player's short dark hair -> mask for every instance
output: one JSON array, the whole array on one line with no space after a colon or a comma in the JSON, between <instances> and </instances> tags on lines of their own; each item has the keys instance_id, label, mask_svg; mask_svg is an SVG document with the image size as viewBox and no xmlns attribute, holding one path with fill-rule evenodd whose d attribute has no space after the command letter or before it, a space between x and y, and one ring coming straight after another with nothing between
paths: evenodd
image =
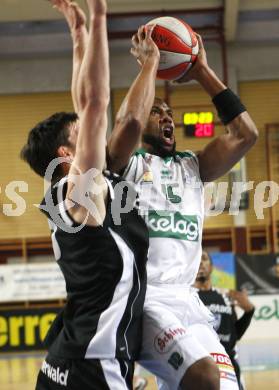
<instances>
[{"instance_id":1,"label":"player's short dark hair","mask_svg":"<svg viewBox=\"0 0 279 390\"><path fill-rule=\"evenodd\" d=\"M73 112L69 113L63 112L58 112L39 123L29 132L27 142L21 150L20 157L29 164L32 169L43 178L50 162L57 157L57 151L60 146L69 146L70 144L68 140L69 134L69 125L78 119L78 115ZM62 176L61 167L59 165L54 174L53 180L56 180Z\"/></svg>"},{"instance_id":2,"label":"player's short dark hair","mask_svg":"<svg viewBox=\"0 0 279 390\"><path fill-rule=\"evenodd\" d=\"M213 260L211 255L207 250L203 249L202 252L207 254L208 257L211 265L213 265Z\"/></svg>"},{"instance_id":3,"label":"player's short dark hair","mask_svg":"<svg viewBox=\"0 0 279 390\"><path fill-rule=\"evenodd\" d=\"M161 104L162 104L166 103L164 99L160 97L155 96L154 101L154 103Z\"/></svg>"}]
</instances>

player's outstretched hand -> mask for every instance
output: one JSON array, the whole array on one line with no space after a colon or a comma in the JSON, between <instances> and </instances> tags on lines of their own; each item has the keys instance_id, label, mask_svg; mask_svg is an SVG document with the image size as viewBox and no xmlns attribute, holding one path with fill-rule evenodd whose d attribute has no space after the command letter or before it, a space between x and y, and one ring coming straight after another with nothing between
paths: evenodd
<instances>
[{"instance_id":1,"label":"player's outstretched hand","mask_svg":"<svg viewBox=\"0 0 279 390\"><path fill-rule=\"evenodd\" d=\"M73 2L69 0L49 0L53 7L63 14L69 26L71 32L78 30L82 27L86 25L86 15L76 2Z\"/></svg>"},{"instance_id":2,"label":"player's outstretched hand","mask_svg":"<svg viewBox=\"0 0 279 390\"><path fill-rule=\"evenodd\" d=\"M132 55L136 58L138 63L143 66L147 59L151 58L159 62L160 57L160 53L158 48L152 38L152 32L155 25L148 25L146 26L142 26L138 29L137 33L133 35L132 40L132 46L131 51Z\"/></svg>"},{"instance_id":3,"label":"player's outstretched hand","mask_svg":"<svg viewBox=\"0 0 279 390\"><path fill-rule=\"evenodd\" d=\"M191 69L183 76L179 79L174 82L177 83L183 83L188 82L191 80L195 80L199 81L199 77L201 76L201 72L206 68L208 68L207 57L206 53L201 36L198 34L196 34L199 46L199 52L196 60Z\"/></svg>"},{"instance_id":4,"label":"player's outstretched hand","mask_svg":"<svg viewBox=\"0 0 279 390\"><path fill-rule=\"evenodd\" d=\"M105 0L87 0L87 5L91 15L105 15L107 11L107 1Z\"/></svg>"},{"instance_id":5,"label":"player's outstretched hand","mask_svg":"<svg viewBox=\"0 0 279 390\"><path fill-rule=\"evenodd\" d=\"M238 291L234 290L230 290L228 294L231 299L235 305L239 306L240 308L246 312L248 312L254 309L254 306L250 301L246 290Z\"/></svg>"}]
</instances>

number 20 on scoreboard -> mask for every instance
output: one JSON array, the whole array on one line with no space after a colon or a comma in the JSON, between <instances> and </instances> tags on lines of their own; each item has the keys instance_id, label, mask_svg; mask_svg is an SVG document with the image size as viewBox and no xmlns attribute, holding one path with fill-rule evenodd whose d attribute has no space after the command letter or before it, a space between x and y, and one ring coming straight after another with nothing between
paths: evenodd
<instances>
[{"instance_id":1,"label":"number 20 on scoreboard","mask_svg":"<svg viewBox=\"0 0 279 390\"><path fill-rule=\"evenodd\" d=\"M186 137L195 137L199 138L208 137L214 137L214 117L212 112L192 112L190 113L184 113L183 118L184 132Z\"/></svg>"}]
</instances>

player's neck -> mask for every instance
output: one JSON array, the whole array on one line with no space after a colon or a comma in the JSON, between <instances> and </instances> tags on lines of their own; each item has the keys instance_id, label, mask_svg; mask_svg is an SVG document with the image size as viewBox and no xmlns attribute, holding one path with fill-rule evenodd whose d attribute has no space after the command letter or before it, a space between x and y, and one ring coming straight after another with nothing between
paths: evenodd
<instances>
[{"instance_id":1,"label":"player's neck","mask_svg":"<svg viewBox=\"0 0 279 390\"><path fill-rule=\"evenodd\" d=\"M212 289L212 284L209 278L208 280L202 281L196 281L195 286L197 288L202 291L208 291Z\"/></svg>"},{"instance_id":2,"label":"player's neck","mask_svg":"<svg viewBox=\"0 0 279 390\"><path fill-rule=\"evenodd\" d=\"M171 156L173 157L175 154L175 147L172 151L168 151L161 147L160 144L161 143L153 143L142 142L142 144L141 146L147 153L159 156L159 157L164 158Z\"/></svg>"},{"instance_id":3,"label":"player's neck","mask_svg":"<svg viewBox=\"0 0 279 390\"><path fill-rule=\"evenodd\" d=\"M146 152L150 154L155 154L154 151L154 150L153 146L147 143L143 142L141 144L141 148Z\"/></svg>"}]
</instances>

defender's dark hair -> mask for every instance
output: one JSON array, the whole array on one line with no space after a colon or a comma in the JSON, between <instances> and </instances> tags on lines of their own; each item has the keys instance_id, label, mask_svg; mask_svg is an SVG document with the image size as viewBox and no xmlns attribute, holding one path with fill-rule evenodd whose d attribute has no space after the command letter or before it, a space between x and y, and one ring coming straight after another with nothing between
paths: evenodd
<instances>
[{"instance_id":1,"label":"defender's dark hair","mask_svg":"<svg viewBox=\"0 0 279 390\"><path fill-rule=\"evenodd\" d=\"M57 157L57 150L61 145L69 146L68 135L69 137L69 125L78 119L78 115L74 113L58 112L36 125L29 133L26 145L21 149L20 157L29 164L32 169L43 178L50 162ZM59 166L55 171L53 179L56 180L62 176L61 166Z\"/></svg>"}]
</instances>

